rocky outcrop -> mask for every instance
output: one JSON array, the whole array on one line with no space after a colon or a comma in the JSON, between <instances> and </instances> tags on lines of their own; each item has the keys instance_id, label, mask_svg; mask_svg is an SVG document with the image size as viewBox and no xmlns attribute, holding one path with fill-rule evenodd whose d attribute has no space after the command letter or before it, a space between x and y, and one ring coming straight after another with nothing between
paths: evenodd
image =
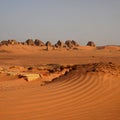
<instances>
[{"instance_id":1,"label":"rocky outcrop","mask_svg":"<svg viewBox=\"0 0 120 120\"><path fill-rule=\"evenodd\" d=\"M21 74L20 73L19 78L23 78L28 81L33 81L41 77L40 76L39 74L33 74L35 73L29 74L25 73L27 74Z\"/></svg>"}]
</instances>

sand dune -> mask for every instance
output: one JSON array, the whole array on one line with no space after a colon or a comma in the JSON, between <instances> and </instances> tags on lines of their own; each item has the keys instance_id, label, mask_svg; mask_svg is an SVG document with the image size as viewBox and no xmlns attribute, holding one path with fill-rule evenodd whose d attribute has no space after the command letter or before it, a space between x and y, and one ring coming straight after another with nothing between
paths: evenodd
<instances>
[{"instance_id":1,"label":"sand dune","mask_svg":"<svg viewBox=\"0 0 120 120\"><path fill-rule=\"evenodd\" d=\"M114 50L120 50L120 46L114 46L110 45L112 46L105 46L105 49Z\"/></svg>"},{"instance_id":2,"label":"sand dune","mask_svg":"<svg viewBox=\"0 0 120 120\"><path fill-rule=\"evenodd\" d=\"M2 75L1 78L8 79L10 80L0 80L0 119L5 120L48 120L120 120L120 77L120 69L119 65L120 57L118 50L114 51L94 50L74 50L66 51L62 50L52 51L38 51L33 54L29 50L21 55L14 52L13 54L8 52L4 54L0 53L2 59L0 59L0 65L7 69L11 65L15 65L30 66L31 64L36 66L42 64L60 63L60 64L64 63L71 64L79 64L75 69L64 75L42 86L39 80L31 82L26 82L22 77L21 79L15 78L8 78ZM93 64L97 62L101 62L103 63Z\"/></svg>"},{"instance_id":3,"label":"sand dune","mask_svg":"<svg viewBox=\"0 0 120 120\"><path fill-rule=\"evenodd\" d=\"M93 47L85 46L81 46L77 49L79 50L73 50L59 49L46 51L44 47L31 46L23 45L11 45L7 46L1 46L0 49L0 65L6 66L5 65L9 66L14 65L31 65L48 64L83 64L87 63L104 62L108 62L119 63L120 57L120 51L118 50L111 50L113 49L108 50L102 49L98 49Z\"/></svg>"}]
</instances>

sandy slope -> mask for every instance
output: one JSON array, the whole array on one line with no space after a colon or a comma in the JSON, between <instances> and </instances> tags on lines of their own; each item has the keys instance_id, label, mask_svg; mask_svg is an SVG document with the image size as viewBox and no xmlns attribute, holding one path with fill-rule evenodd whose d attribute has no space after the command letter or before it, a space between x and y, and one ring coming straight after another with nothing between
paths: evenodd
<instances>
[{"instance_id":1,"label":"sandy slope","mask_svg":"<svg viewBox=\"0 0 120 120\"><path fill-rule=\"evenodd\" d=\"M84 64L84 66L79 66L74 70L50 83L43 86L40 85L40 81L27 82L23 79L19 80L15 80L1 81L0 84L0 119L3 120L62 120L120 120L120 78L119 68L115 68L112 73L105 69L109 69L109 67L106 68L103 66L104 71L85 70L91 66L89 64L87 68ZM67 51L63 50L49 51L39 51L37 50L33 53L28 51L25 53L18 54L14 50L10 53L6 52L3 54L1 51L0 56L0 62L1 66L7 67L11 65L29 65L33 64L35 65L49 63L57 63L78 64L97 62L101 61L106 62L113 62L119 65L120 59L120 50L98 50L88 49L90 50L84 48L84 50L71 50Z\"/></svg>"},{"instance_id":2,"label":"sandy slope","mask_svg":"<svg viewBox=\"0 0 120 120\"><path fill-rule=\"evenodd\" d=\"M0 47L0 65L21 65L35 65L52 63L54 64L58 63L59 64L81 64L85 63L102 62L108 62L110 61L115 63L119 63L120 57L120 50L118 46L113 49L104 49L106 48L100 49L96 49L93 47L80 46L78 49L79 50L68 50L62 49L52 50L46 51L45 49L47 48L43 47L28 46L20 45L15 45L11 46L4 46ZM117 47L117 51L116 49Z\"/></svg>"}]
</instances>

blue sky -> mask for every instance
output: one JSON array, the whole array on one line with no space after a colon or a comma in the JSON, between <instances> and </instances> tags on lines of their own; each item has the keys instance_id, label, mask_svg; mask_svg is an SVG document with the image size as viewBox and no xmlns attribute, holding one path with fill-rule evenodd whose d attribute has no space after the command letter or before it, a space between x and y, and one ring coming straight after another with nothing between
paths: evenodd
<instances>
[{"instance_id":1,"label":"blue sky","mask_svg":"<svg viewBox=\"0 0 120 120\"><path fill-rule=\"evenodd\" d=\"M69 39L78 41L80 44L84 45L90 40L94 41L97 45L116 44L120 44L120 0L0 0L0 40L16 39L16 40L20 41L24 41L29 38L36 39L36 38L40 39L45 42L45 41L49 40L54 43L58 40L62 40L64 41Z\"/></svg>"}]
</instances>

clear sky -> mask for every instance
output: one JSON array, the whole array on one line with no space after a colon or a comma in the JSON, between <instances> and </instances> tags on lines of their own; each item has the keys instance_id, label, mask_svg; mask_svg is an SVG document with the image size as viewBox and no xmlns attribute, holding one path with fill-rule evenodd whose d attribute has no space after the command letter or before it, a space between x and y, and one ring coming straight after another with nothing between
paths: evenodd
<instances>
[{"instance_id":1,"label":"clear sky","mask_svg":"<svg viewBox=\"0 0 120 120\"><path fill-rule=\"evenodd\" d=\"M49 40L54 43L58 40L62 40L64 41L69 39L78 41L80 44L84 45L90 40L94 41L97 45L116 44L120 44L120 0L0 0L0 40L16 39L16 40L20 41L24 41L28 39L29 38L35 39L36 38L40 39L45 42L45 41Z\"/></svg>"}]
</instances>

